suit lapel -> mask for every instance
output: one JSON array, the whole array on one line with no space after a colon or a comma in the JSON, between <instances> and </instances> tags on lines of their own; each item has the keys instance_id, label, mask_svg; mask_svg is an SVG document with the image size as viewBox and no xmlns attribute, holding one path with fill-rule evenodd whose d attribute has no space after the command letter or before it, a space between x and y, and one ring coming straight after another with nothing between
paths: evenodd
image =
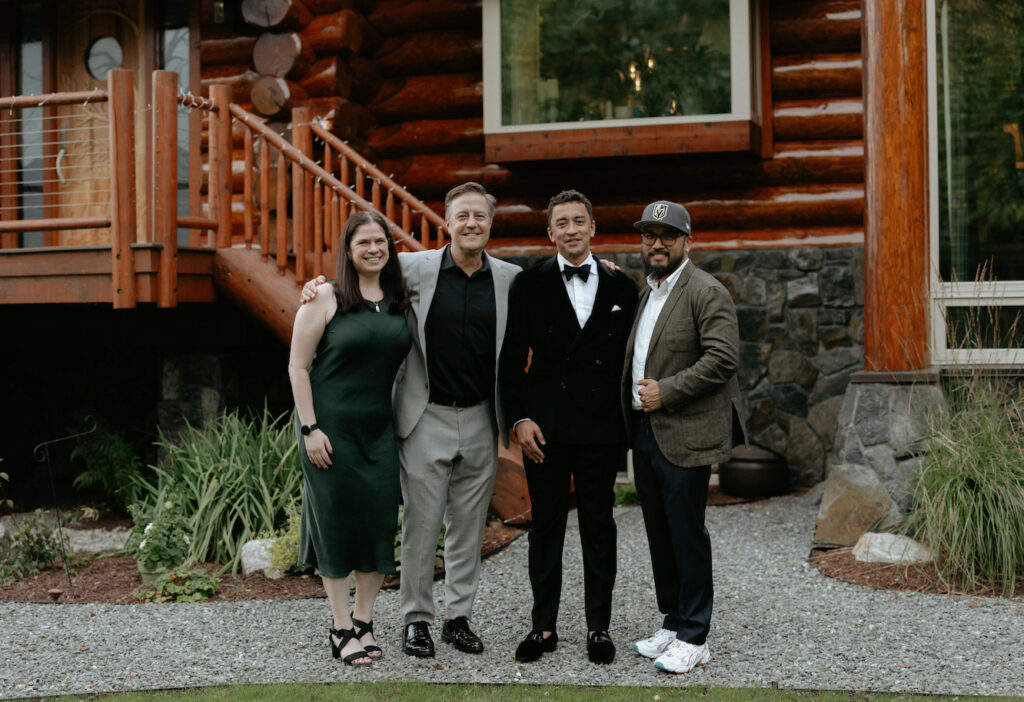
<instances>
[{"instance_id":1,"label":"suit lapel","mask_svg":"<svg viewBox=\"0 0 1024 702\"><path fill-rule=\"evenodd\" d=\"M495 259L491 257L489 261L494 288L496 321L496 369L502 346L507 321L509 288L514 275L507 272L504 266L495 266Z\"/></svg>"},{"instance_id":2,"label":"suit lapel","mask_svg":"<svg viewBox=\"0 0 1024 702\"><path fill-rule=\"evenodd\" d=\"M558 327L567 332L567 336L574 337L579 333L580 329L578 320L567 290L563 275L559 269L557 257L552 257L542 264L541 272L545 281L545 289L543 299L551 301L554 306L551 312L551 317Z\"/></svg>"},{"instance_id":3,"label":"suit lapel","mask_svg":"<svg viewBox=\"0 0 1024 702\"><path fill-rule=\"evenodd\" d=\"M652 335L650 344L650 348L654 347L667 323L667 321L673 313L673 310L681 298L685 287L694 273L694 264L690 260L681 272L677 281L663 307L655 324Z\"/></svg>"},{"instance_id":4,"label":"suit lapel","mask_svg":"<svg viewBox=\"0 0 1024 702\"><path fill-rule=\"evenodd\" d=\"M431 251L422 257L420 269L418 272L420 288L419 303L416 312L420 345L426 363L426 338L425 327L426 321L437 285L444 248Z\"/></svg>"}]
</instances>

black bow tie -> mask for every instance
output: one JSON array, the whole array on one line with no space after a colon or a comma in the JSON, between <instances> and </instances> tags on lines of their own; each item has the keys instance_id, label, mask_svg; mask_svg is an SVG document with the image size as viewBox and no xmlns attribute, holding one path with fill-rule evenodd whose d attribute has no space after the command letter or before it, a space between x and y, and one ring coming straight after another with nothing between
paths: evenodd
<instances>
[{"instance_id":1,"label":"black bow tie","mask_svg":"<svg viewBox=\"0 0 1024 702\"><path fill-rule=\"evenodd\" d=\"M571 266L566 264L563 267L562 271L567 281L571 279L573 275L577 275L585 283L591 273L591 268L589 264L577 267Z\"/></svg>"}]
</instances>

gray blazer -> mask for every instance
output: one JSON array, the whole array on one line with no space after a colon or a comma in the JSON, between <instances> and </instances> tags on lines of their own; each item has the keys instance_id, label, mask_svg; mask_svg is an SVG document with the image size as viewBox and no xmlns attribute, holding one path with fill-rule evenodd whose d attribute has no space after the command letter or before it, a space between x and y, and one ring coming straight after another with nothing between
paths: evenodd
<instances>
[{"instance_id":1,"label":"gray blazer","mask_svg":"<svg viewBox=\"0 0 1024 702\"><path fill-rule=\"evenodd\" d=\"M649 415L657 446L671 462L682 467L704 466L729 460L734 444L745 442L745 430L736 374L739 357L739 332L734 303L725 288L711 275L697 268L691 260L681 273L655 324L645 368L645 377L658 380L664 406ZM621 398L632 442L631 400L633 351L638 322L652 290L645 285L640 297L637 314L627 343Z\"/></svg>"},{"instance_id":2,"label":"gray blazer","mask_svg":"<svg viewBox=\"0 0 1024 702\"><path fill-rule=\"evenodd\" d=\"M429 387L426 360L427 356L425 326L437 283L444 249L416 252L400 252L399 259L406 284L409 290L411 306L407 316L414 343L396 377L393 399L397 436L401 439L408 437L422 416L428 403ZM496 317L495 364L495 396L493 401L496 421L504 445L508 446L509 438L497 378L499 360L505 331L508 308L508 293L512 280L522 268L488 256L494 286Z\"/></svg>"}]
</instances>

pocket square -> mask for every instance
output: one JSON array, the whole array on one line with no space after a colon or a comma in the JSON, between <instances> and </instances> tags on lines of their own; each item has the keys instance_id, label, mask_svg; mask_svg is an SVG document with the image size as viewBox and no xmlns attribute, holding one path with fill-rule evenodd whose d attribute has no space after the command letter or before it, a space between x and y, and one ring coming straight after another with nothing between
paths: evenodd
<instances>
[{"instance_id":1,"label":"pocket square","mask_svg":"<svg viewBox=\"0 0 1024 702\"><path fill-rule=\"evenodd\" d=\"M621 311L623 309L618 305L616 304L612 306L611 312Z\"/></svg>"}]
</instances>

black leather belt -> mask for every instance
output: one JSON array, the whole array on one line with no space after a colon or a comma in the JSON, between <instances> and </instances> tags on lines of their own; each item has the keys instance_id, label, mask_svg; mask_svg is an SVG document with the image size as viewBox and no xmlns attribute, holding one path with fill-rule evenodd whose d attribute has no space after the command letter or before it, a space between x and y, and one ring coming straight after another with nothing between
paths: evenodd
<instances>
[{"instance_id":1,"label":"black leather belt","mask_svg":"<svg viewBox=\"0 0 1024 702\"><path fill-rule=\"evenodd\" d=\"M434 395L432 394L429 399L429 403L454 408L468 408L480 404L484 400L467 400L440 395Z\"/></svg>"}]
</instances>

